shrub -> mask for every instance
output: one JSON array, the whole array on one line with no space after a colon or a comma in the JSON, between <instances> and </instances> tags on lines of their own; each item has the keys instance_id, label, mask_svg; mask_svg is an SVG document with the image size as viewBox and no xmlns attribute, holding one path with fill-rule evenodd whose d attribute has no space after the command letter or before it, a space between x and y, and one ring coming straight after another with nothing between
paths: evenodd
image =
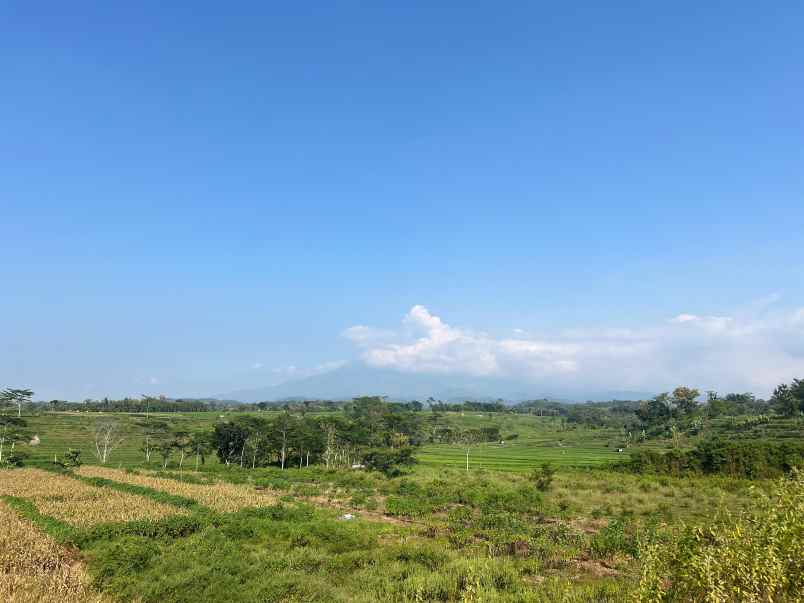
<instances>
[{"instance_id":1,"label":"shrub","mask_svg":"<svg viewBox=\"0 0 804 603\"><path fill-rule=\"evenodd\" d=\"M737 517L728 513L707 527L682 527L677 537L663 544L650 544L643 548L644 559L639 586L639 600L644 601L709 601L715 603L735 601L755 602L797 600L804 588L804 515L804 479L795 471L792 477L777 482L770 496L758 496L756 508Z\"/></svg>"},{"instance_id":2,"label":"shrub","mask_svg":"<svg viewBox=\"0 0 804 603\"><path fill-rule=\"evenodd\" d=\"M637 543L637 538L632 525L624 518L618 518L609 522L608 525L595 535L590 544L590 550L593 556L600 558L610 557L618 553L623 553L633 556L637 556L638 552Z\"/></svg>"},{"instance_id":3,"label":"shrub","mask_svg":"<svg viewBox=\"0 0 804 603\"><path fill-rule=\"evenodd\" d=\"M368 452L364 459L364 464L370 469L381 472L388 477L395 477L403 474L403 470L417 463L411 447L404 447L396 449L375 449Z\"/></svg>"},{"instance_id":4,"label":"shrub","mask_svg":"<svg viewBox=\"0 0 804 603\"><path fill-rule=\"evenodd\" d=\"M765 440L759 441L727 441L716 439L699 443L694 450L683 452L675 450L665 453L649 450L637 450L632 452L630 459L624 465L635 473L663 473L677 475L689 473L723 474L735 477L758 478L773 478L789 472L794 468L804 466L804 442L793 442L789 441L777 442Z\"/></svg>"},{"instance_id":5,"label":"shrub","mask_svg":"<svg viewBox=\"0 0 804 603\"><path fill-rule=\"evenodd\" d=\"M531 475L531 480L534 482L536 489L542 492L546 492L550 490L552 486L552 484L556 470L548 463L544 463L541 468L533 471Z\"/></svg>"}]
</instances>

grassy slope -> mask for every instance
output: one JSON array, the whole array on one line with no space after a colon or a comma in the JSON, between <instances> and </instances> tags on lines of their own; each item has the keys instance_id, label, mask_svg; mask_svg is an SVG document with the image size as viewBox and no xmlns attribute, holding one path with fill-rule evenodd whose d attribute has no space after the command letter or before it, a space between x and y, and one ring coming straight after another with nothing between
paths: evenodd
<instances>
[{"instance_id":1,"label":"grassy slope","mask_svg":"<svg viewBox=\"0 0 804 603\"><path fill-rule=\"evenodd\" d=\"M750 486L763 491L767 484L716 476L696 477L638 476L596 468L605 459L623 457L615 451L621 436L617 429L566 429L555 419L529 416L461 414L448 414L447 421L466 426L499 425L507 446L484 445L472 453L470 474L463 471L463 450L457 447L429 446L420 452L423 463L408 476L392 479L363 471L287 470L265 468L251 471L211 464L205 468L205 476L276 489L288 502L281 508L209 516L195 513L192 529L173 534L167 522L158 539L142 532L141 525L85 535L80 545L100 588L124 598L140 597L145 601L250 600L283 601L467 600L482 601L621 601L629 598L637 562L628 555L632 530L651 525L670 530L679 520L708 525L718 508L743 509L752 505ZM91 462L92 425L103 416L88 413L46 415L28 418L33 432L39 434L41 445L30 450L38 461L46 461L70 447L81 447ZM133 424L138 417L117 415L128 427L127 441L113 457L110 465L139 466L142 431ZM550 491L538 494L527 471L548 459L560 468ZM209 428L219 418L217 412L158 416L185 429ZM742 437L756 437L758 430L781 435L801 426L775 423L747 431ZM507 553L510 543L527 541L529 552L523 557ZM336 518L349 509L364 519L345 523ZM616 531L600 532L610 522L625 526L625 536ZM296 508L292 501L307 501L317 508Z\"/></svg>"},{"instance_id":2,"label":"grassy slope","mask_svg":"<svg viewBox=\"0 0 804 603\"><path fill-rule=\"evenodd\" d=\"M446 413L445 418L457 426L476 428L491 425L498 426L506 444L488 443L475 446L470 453L470 465L474 468L514 471L529 471L545 462L558 466L591 467L622 459L628 453L618 453L617 449L623 446L623 432L617 429L591 429L582 426L562 425L559 418L522 415L467 413ZM39 435L41 442L36 448L21 444L20 450L30 454L30 464L49 463L55 455L61 457L68 448L81 448L85 462L95 462L93 431L95 422L113 418L122 422L126 436L122 444L112 455L108 465L128 467L140 465L144 459L140 450L143 440L143 428L137 424L143 421L145 415L86 413L44 413L36 416L25 417L32 433ZM800 421L774 418L768 423L735 432L732 425L737 419L724 417L711 421L705 435L719 433L727 437L785 439L801 437L804 427ZM465 467L465 449L457 445L425 445L416 454L424 466ZM190 431L209 429L221 418L221 412L198 413L152 413L150 418L167 422L176 428ZM640 446L655 448L669 448L670 442L654 440ZM698 439L691 437L683 439L682 446L692 446ZM214 464L218 461L212 454L206 462ZM271 416L268 411L259 416ZM226 418L235 413L225 413ZM152 462L159 462L156 455Z\"/></svg>"},{"instance_id":3,"label":"grassy slope","mask_svg":"<svg viewBox=\"0 0 804 603\"><path fill-rule=\"evenodd\" d=\"M90 463L94 462L94 428L97 422L111 419L121 422L124 439L119 447L111 454L109 465L116 466L136 466L143 462L143 454L140 450L144 437L144 430L139 424L145 419L145 415L117 413L65 413L59 412L23 417L27 422L31 433L39 436L41 443L37 446L21 445L19 449L29 455L30 464L51 462L55 454L60 458L68 448L81 448L84 461ZM199 413L151 413L150 418L155 421L163 421L178 429L190 431L210 429L220 417L220 413L210 412ZM212 454L207 462L216 462L216 458ZM153 462L157 462L158 455L154 452Z\"/></svg>"},{"instance_id":4,"label":"grassy slope","mask_svg":"<svg viewBox=\"0 0 804 603\"><path fill-rule=\"evenodd\" d=\"M526 415L466 413L450 413L446 419L457 426L474 428L492 425L499 427L505 444L485 443L472 448L470 455L470 467L512 471L528 471L546 462L559 466L596 466L623 458L623 453L618 453L617 448L623 446L623 432L617 429L594 429L564 424L559 418ZM465 467L465 449L459 445L426 445L418 454L419 459L424 465Z\"/></svg>"},{"instance_id":5,"label":"grassy slope","mask_svg":"<svg viewBox=\"0 0 804 603\"><path fill-rule=\"evenodd\" d=\"M547 417L450 413L446 418L458 426L475 427L492 424L499 426L504 437L517 433L519 438L506 441L505 447L498 444L482 444L471 452L471 463L476 467L505 470L528 470L548 461L560 466L592 466L623 457L616 452L620 433L616 430L591 430L579 428L562 431L559 420ZM145 415L86 413L45 413L41 415L26 417L31 431L39 436L41 443L34 448L23 444L19 449L29 454L31 463L52 462L54 454L61 457L68 448L81 448L85 462L93 462L94 447L93 430L96 422L113 418L121 422L126 435L122 445L111 455L110 466L137 466L143 462L141 449L144 433L139 423L143 421ZM151 419L165 421L177 428L191 431L211 428L221 415L210 413L151 413ZM423 448L418 455L421 462L427 465L463 466L465 462L464 449L453 445L431 445ZM217 462L213 455L207 462ZM259 413L264 417L270 413Z\"/></svg>"}]
</instances>

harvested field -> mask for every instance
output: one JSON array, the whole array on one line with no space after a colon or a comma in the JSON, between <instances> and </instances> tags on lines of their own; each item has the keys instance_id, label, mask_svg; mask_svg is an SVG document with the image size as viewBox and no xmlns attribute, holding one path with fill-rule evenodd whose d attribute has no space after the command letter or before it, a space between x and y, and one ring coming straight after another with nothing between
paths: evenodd
<instances>
[{"instance_id":1,"label":"harvested field","mask_svg":"<svg viewBox=\"0 0 804 603\"><path fill-rule=\"evenodd\" d=\"M251 487L222 482L218 482L211 484L197 484L182 482L167 478L128 472L122 470L93 466L82 466L76 473L86 477L99 477L122 483L138 485L181 496L195 500L202 505L219 512L234 512L247 507L259 507L273 505L276 501L276 497L264 491L258 491Z\"/></svg>"},{"instance_id":2,"label":"harvested field","mask_svg":"<svg viewBox=\"0 0 804 603\"><path fill-rule=\"evenodd\" d=\"M77 561L75 553L59 545L28 521L20 518L14 510L0 501L0 588L0 600L17 603L62 603L66 601L80 603L101 603L109 599L96 593L88 586L89 581L81 563Z\"/></svg>"},{"instance_id":3,"label":"harvested field","mask_svg":"<svg viewBox=\"0 0 804 603\"><path fill-rule=\"evenodd\" d=\"M32 502L39 512L74 526L88 526L110 522L123 522L147 519L157 519L186 512L177 508L157 502L145 497L90 485L69 477L41 470L28 468L0 472L0 496L5 495L26 499Z\"/></svg>"}]
</instances>

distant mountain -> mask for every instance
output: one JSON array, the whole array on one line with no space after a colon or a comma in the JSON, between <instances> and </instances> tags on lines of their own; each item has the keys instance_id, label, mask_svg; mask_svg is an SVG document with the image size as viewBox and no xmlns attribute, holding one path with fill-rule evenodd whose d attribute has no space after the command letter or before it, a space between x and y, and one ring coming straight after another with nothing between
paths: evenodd
<instances>
[{"instance_id":1,"label":"distant mountain","mask_svg":"<svg viewBox=\"0 0 804 603\"><path fill-rule=\"evenodd\" d=\"M530 399L548 399L566 401L574 401L624 399L645 399L654 395L646 392L616 391L599 392L587 391L556 391L546 386L502 378L406 373L393 370L373 368L360 364L348 364L336 370L271 386L238 390L221 394L220 398L234 399L244 402L273 401L296 399L346 399L363 395L382 395L394 400L424 400L429 397L452 402L468 400L495 400L499 398L512 402Z\"/></svg>"}]
</instances>

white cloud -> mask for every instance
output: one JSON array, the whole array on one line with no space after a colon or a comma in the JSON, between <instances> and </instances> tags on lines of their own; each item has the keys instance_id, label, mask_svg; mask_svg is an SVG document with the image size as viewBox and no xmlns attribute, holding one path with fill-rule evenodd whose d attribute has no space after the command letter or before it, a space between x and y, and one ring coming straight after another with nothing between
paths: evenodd
<instances>
[{"instance_id":1,"label":"white cloud","mask_svg":"<svg viewBox=\"0 0 804 603\"><path fill-rule=\"evenodd\" d=\"M150 385L156 385L160 383L158 379L157 378L152 376L153 377L150 377L148 381Z\"/></svg>"},{"instance_id":2,"label":"white cloud","mask_svg":"<svg viewBox=\"0 0 804 603\"><path fill-rule=\"evenodd\" d=\"M514 337L494 337L484 333L452 326L420 305L415 305L404 317L401 330L394 332L361 325L345 330L343 335L359 346L363 360L369 365L409 372L510 377L557 387L659 390L681 384L725 390L752 391L765 396L777 383L804 375L804 310L771 314L765 311L759 315L742 313L738 316L704 316L684 312L658 325L626 328L571 329L535 337L516 328Z\"/></svg>"}]
</instances>

